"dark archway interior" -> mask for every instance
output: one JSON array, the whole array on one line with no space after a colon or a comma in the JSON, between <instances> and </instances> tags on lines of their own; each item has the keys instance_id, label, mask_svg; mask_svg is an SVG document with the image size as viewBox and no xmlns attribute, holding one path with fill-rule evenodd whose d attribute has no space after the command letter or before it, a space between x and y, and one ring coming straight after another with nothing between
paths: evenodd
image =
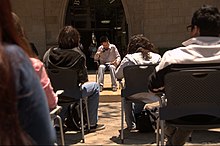
<instances>
[{"instance_id":1,"label":"dark archway interior","mask_svg":"<svg viewBox=\"0 0 220 146\"><path fill-rule=\"evenodd\" d=\"M69 0L69 4L67 9L66 20L65 25L71 25L78 29L80 33L81 37L81 42L83 46L87 59L87 66L89 70L94 70L94 61L91 56L91 52L89 48L92 42L95 43L96 47L100 46L99 39L102 35L107 35L111 43L116 45L122 57L123 57L125 52L128 40L127 35L127 24L122 3L121 4L121 0Z\"/></svg>"}]
</instances>

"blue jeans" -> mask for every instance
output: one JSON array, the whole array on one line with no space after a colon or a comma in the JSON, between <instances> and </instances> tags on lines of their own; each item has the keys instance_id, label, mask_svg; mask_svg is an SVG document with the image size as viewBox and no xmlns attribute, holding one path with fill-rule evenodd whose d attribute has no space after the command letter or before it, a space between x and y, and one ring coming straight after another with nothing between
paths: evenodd
<instances>
[{"instance_id":1,"label":"blue jeans","mask_svg":"<svg viewBox=\"0 0 220 146\"><path fill-rule=\"evenodd\" d=\"M136 123L135 114L140 113L143 109L146 103L141 102L135 103L131 102L126 100L125 103L125 119L127 126L127 128L132 129L130 128L134 128L136 127Z\"/></svg>"},{"instance_id":2,"label":"blue jeans","mask_svg":"<svg viewBox=\"0 0 220 146\"><path fill-rule=\"evenodd\" d=\"M99 98L99 85L95 82L87 82L82 85L82 97L88 97L88 104L89 118L91 126L95 126L97 124L98 118L98 114Z\"/></svg>"}]
</instances>

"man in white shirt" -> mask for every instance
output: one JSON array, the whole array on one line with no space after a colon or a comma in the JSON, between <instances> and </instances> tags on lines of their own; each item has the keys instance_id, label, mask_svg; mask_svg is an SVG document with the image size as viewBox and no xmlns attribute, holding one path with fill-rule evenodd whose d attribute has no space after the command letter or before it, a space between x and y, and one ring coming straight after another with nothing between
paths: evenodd
<instances>
[{"instance_id":1,"label":"man in white shirt","mask_svg":"<svg viewBox=\"0 0 220 146\"><path fill-rule=\"evenodd\" d=\"M100 91L104 90L103 89L104 83L104 74L106 69L110 70L111 79L112 85L112 89L113 91L117 91L117 85L116 80L117 82L115 75L115 70L116 68L119 64L121 60L121 58L117 48L114 44L110 44L110 43L107 37L106 36L102 36L100 39L101 46L98 48L97 52L94 57L94 60L99 60L100 64L98 70L98 82L100 86Z\"/></svg>"},{"instance_id":2,"label":"man in white shirt","mask_svg":"<svg viewBox=\"0 0 220 146\"><path fill-rule=\"evenodd\" d=\"M194 12L191 23L186 29L190 28L190 33L192 38L182 43L183 47L181 47L165 52L159 64L156 68L156 73L152 76L151 81L149 88L151 91L155 92L163 90L164 82L163 84L164 77L167 72L169 65L174 64L197 64L216 63L220 63L220 40L219 36L220 28L220 15L219 11L216 7L204 5L195 12ZM192 131L174 127L165 127L165 134L168 140L166 145L184 145L189 135Z\"/></svg>"}]
</instances>

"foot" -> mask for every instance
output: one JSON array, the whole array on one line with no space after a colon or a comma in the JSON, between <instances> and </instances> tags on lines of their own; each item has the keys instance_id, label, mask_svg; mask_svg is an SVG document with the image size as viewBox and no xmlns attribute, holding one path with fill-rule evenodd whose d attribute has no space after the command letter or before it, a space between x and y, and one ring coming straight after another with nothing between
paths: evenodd
<instances>
[{"instance_id":1,"label":"foot","mask_svg":"<svg viewBox=\"0 0 220 146\"><path fill-rule=\"evenodd\" d=\"M103 90L103 86L101 84L100 86L100 92L104 91Z\"/></svg>"},{"instance_id":2,"label":"foot","mask_svg":"<svg viewBox=\"0 0 220 146\"><path fill-rule=\"evenodd\" d=\"M112 87L112 91L115 92L117 91L117 87Z\"/></svg>"},{"instance_id":3,"label":"foot","mask_svg":"<svg viewBox=\"0 0 220 146\"><path fill-rule=\"evenodd\" d=\"M103 124L96 124L95 126L91 126L90 129L89 133L90 132L93 132L105 129L105 125Z\"/></svg>"}]
</instances>

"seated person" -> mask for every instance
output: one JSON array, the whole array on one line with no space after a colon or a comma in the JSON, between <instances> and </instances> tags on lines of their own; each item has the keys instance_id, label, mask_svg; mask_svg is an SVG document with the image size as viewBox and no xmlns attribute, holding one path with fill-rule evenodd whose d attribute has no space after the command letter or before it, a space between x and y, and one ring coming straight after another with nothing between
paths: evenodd
<instances>
[{"instance_id":1,"label":"seated person","mask_svg":"<svg viewBox=\"0 0 220 146\"><path fill-rule=\"evenodd\" d=\"M47 75L46 71L42 62L38 59L36 54L33 54L34 52L30 55L28 54L29 57L36 72L39 77L41 84L44 90L47 97L48 105L50 110L54 109L57 105L58 99L57 95L55 94L51 85L50 80ZM27 46L32 47L29 44L28 40L24 32L24 29L22 25L21 24L20 18L16 14L12 12L13 19L15 26L16 29L19 36ZM28 53L27 50L23 50L27 53Z\"/></svg>"},{"instance_id":2,"label":"seated person","mask_svg":"<svg viewBox=\"0 0 220 146\"><path fill-rule=\"evenodd\" d=\"M88 80L88 75L86 65L86 60L85 56L81 50L80 49L79 43L80 39L80 35L78 31L74 28L71 26L65 26L61 31L59 34L58 39L58 46L50 49L46 52L44 56L43 61L45 63L45 67L50 69L53 68L59 68L76 70L78 75L78 83L83 85L82 86L82 97L88 97L88 104L89 118L91 126L91 132L94 131L101 130L105 128L105 126L101 124L97 124L98 120L98 116L99 96L99 85L95 82L87 82Z\"/></svg>"},{"instance_id":3,"label":"seated person","mask_svg":"<svg viewBox=\"0 0 220 146\"><path fill-rule=\"evenodd\" d=\"M0 96L1 104L0 109L1 115L0 113L1 122L0 126L1 132L1 136L0 145L53 145L56 141L56 134L52 125L49 112L45 93L44 92L37 76L28 57L29 53L25 51L29 49L31 53L31 48L27 45L19 35L14 25L12 16L11 11L11 5L9 0L1 0L0 3L0 30L0 34L1 38L0 43L0 61L1 59L0 68L1 75L0 78Z\"/></svg>"},{"instance_id":4,"label":"seated person","mask_svg":"<svg viewBox=\"0 0 220 146\"><path fill-rule=\"evenodd\" d=\"M117 79L122 79L123 77L123 71L124 67L132 65L139 65L153 63L153 64L158 63L159 63L161 58L159 54L153 53L155 48L154 47L154 46L147 38L140 34L139 34L131 37L129 42L127 50L128 54L124 57L116 71L116 75ZM135 119L134 115L141 112L146 104L144 102L140 103L138 103L126 102L125 105L125 118L127 126L127 127L129 130L134 129L136 128ZM157 99L153 93L148 93L144 95L144 98L149 98L150 100L152 99L153 101ZM134 95L137 96L143 96L140 94L138 95ZM143 101L144 99L140 100Z\"/></svg>"},{"instance_id":5,"label":"seated person","mask_svg":"<svg viewBox=\"0 0 220 146\"><path fill-rule=\"evenodd\" d=\"M204 5L200 8L194 12L191 22L191 25L189 26L190 30L190 34L192 38L182 43L184 47L181 47L165 52L159 64L156 68L156 71L154 75L152 75L150 84L149 85L149 89L154 92L159 92L163 91L164 87L164 77L167 72L169 65L174 64L191 64L220 63L220 40L219 36L220 24L220 14L218 8L211 6ZM173 126L165 126L165 135L168 141L166 145L184 145L188 137L192 131L185 129L181 128L177 128Z\"/></svg>"},{"instance_id":6,"label":"seated person","mask_svg":"<svg viewBox=\"0 0 220 146\"><path fill-rule=\"evenodd\" d=\"M120 54L119 54L118 50L115 45L111 44L106 36L102 36L100 39L101 46L98 49L94 57L94 60L99 60L100 62L100 64L98 70L98 82L100 87L100 91L104 90L103 89L104 83L104 74L106 69L110 70L111 79L112 85L112 89L113 91L117 91L117 86L115 74L116 67L117 67L121 60Z\"/></svg>"}]
</instances>

